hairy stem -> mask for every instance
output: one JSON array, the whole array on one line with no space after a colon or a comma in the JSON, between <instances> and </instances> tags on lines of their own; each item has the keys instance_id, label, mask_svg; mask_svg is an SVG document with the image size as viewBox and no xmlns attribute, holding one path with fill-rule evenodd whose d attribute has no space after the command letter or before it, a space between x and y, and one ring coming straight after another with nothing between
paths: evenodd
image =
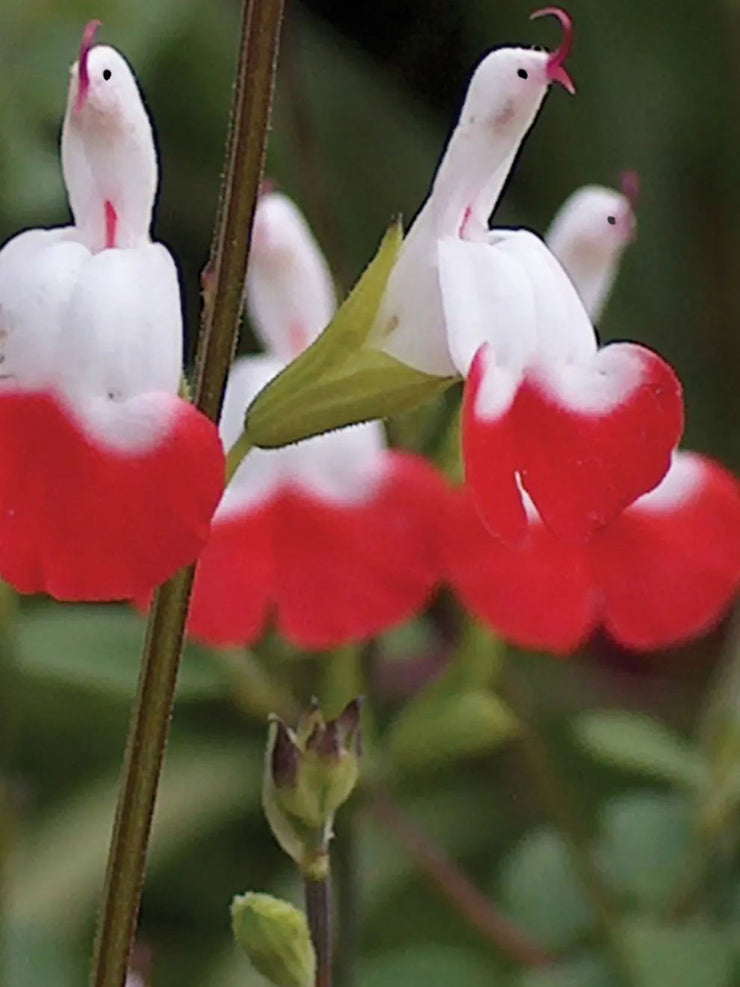
<instances>
[{"instance_id":1,"label":"hairy stem","mask_svg":"<svg viewBox=\"0 0 740 987\"><path fill-rule=\"evenodd\" d=\"M123 766L123 772L94 948L91 983L95 987L123 987L137 921L154 806L174 702L175 689L194 570L194 565L179 572L157 592L151 611ZM209 285L196 362L195 405L215 422L219 417L227 375L235 349L253 218L263 165L284 0L247 0L243 9L240 54L225 173L209 272Z\"/></svg>"},{"instance_id":2,"label":"hairy stem","mask_svg":"<svg viewBox=\"0 0 740 987\"><path fill-rule=\"evenodd\" d=\"M333 936L331 872L320 880L305 879L305 898L308 921L317 961L315 987L332 987Z\"/></svg>"},{"instance_id":3,"label":"hairy stem","mask_svg":"<svg viewBox=\"0 0 740 987\"><path fill-rule=\"evenodd\" d=\"M436 842L431 839L401 808L386 791L374 787L365 803L365 808L390 836L403 848L431 885L463 918L485 940L510 959L529 967L544 967L553 963L554 959L543 947L496 909L494 905L468 878Z\"/></svg>"}]
</instances>

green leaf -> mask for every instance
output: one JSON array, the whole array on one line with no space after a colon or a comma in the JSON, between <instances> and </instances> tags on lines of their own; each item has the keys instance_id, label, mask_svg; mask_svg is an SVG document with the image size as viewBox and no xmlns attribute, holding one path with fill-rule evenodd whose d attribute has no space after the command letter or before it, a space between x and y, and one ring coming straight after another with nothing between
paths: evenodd
<instances>
[{"instance_id":1,"label":"green leaf","mask_svg":"<svg viewBox=\"0 0 740 987\"><path fill-rule=\"evenodd\" d=\"M518 724L514 715L500 699L490 691L478 688L469 689L458 693L445 691L440 693L434 683L410 702L395 720L389 732L388 742L392 759L398 768L416 771L439 767L441 764L491 751L518 733Z\"/></svg>"},{"instance_id":2,"label":"green leaf","mask_svg":"<svg viewBox=\"0 0 740 987\"><path fill-rule=\"evenodd\" d=\"M145 621L128 606L112 605L70 605L48 604L23 614L18 631L18 663L26 676L62 683L75 688L102 693L117 699L130 700L134 694L138 675L141 651L145 633ZM187 644L178 681L177 700L200 700L224 696L229 691L226 678L204 650Z\"/></svg>"},{"instance_id":3,"label":"green leaf","mask_svg":"<svg viewBox=\"0 0 740 987\"><path fill-rule=\"evenodd\" d=\"M604 960L595 957L585 956L565 962L549 969L523 971L517 987L615 987L608 965Z\"/></svg>"},{"instance_id":4,"label":"green leaf","mask_svg":"<svg viewBox=\"0 0 740 987\"><path fill-rule=\"evenodd\" d=\"M698 923L670 927L645 919L637 919L627 925L625 939L639 987L729 987L733 979L733 948L730 934L721 929Z\"/></svg>"},{"instance_id":5,"label":"green leaf","mask_svg":"<svg viewBox=\"0 0 740 987\"><path fill-rule=\"evenodd\" d=\"M312 345L278 375L255 397L246 414L245 435L253 445L265 448L280 447L345 425L398 414L431 399L451 384L455 378L443 378L423 373L366 344L377 315L388 279L402 245L402 226L398 220L388 229L376 255L332 321Z\"/></svg>"},{"instance_id":6,"label":"green leaf","mask_svg":"<svg viewBox=\"0 0 740 987\"><path fill-rule=\"evenodd\" d=\"M494 987L500 981L496 974L496 969L490 962L469 950L429 943L424 943L382 954L361 964L360 983L366 987L448 987L453 984L468 987Z\"/></svg>"},{"instance_id":7,"label":"green leaf","mask_svg":"<svg viewBox=\"0 0 740 987\"><path fill-rule=\"evenodd\" d=\"M676 891L684 874L692 839L692 815L686 799L676 795L660 793L636 793L609 800L603 810L599 855L602 866L614 889L628 896L633 903L647 910L660 910L669 903Z\"/></svg>"},{"instance_id":8,"label":"green leaf","mask_svg":"<svg viewBox=\"0 0 740 987\"><path fill-rule=\"evenodd\" d=\"M577 939L592 928L592 914L581 892L576 873L572 865L564 842L554 830L548 827L528 833L517 845L504 862L500 878L501 900L508 914L537 940L549 947L563 947Z\"/></svg>"},{"instance_id":9,"label":"green leaf","mask_svg":"<svg viewBox=\"0 0 740 987\"><path fill-rule=\"evenodd\" d=\"M692 787L702 779L703 767L700 757L685 741L665 727L644 714L618 711L597 711L583 714L576 719L574 730L577 741L596 759L623 769Z\"/></svg>"},{"instance_id":10,"label":"green leaf","mask_svg":"<svg viewBox=\"0 0 740 987\"><path fill-rule=\"evenodd\" d=\"M67 798L60 808L22 837L14 848L9 878L5 886L8 920L19 925L51 926L58 936L85 923L102 882L118 788L118 771L113 776L87 786L78 796ZM168 754L158 795L149 861L150 872L187 847L194 847L215 824L242 815L247 804L258 805L262 768L262 753L254 748L221 744L218 748L172 749Z\"/></svg>"}]
</instances>

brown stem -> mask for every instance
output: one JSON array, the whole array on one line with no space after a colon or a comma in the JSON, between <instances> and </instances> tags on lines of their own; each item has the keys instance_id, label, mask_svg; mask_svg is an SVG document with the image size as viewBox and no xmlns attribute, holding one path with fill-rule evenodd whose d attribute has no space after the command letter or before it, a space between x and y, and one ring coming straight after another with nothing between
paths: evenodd
<instances>
[{"instance_id":1,"label":"brown stem","mask_svg":"<svg viewBox=\"0 0 740 987\"><path fill-rule=\"evenodd\" d=\"M137 921L153 812L172 711L194 568L182 570L158 590L151 611L140 676L130 727L93 957L91 984L95 987L123 987ZM227 156L226 177L221 195L196 365L195 405L214 422L219 418L226 379L236 343L254 210L262 172L284 0L248 0L243 9L240 55Z\"/></svg>"},{"instance_id":2,"label":"brown stem","mask_svg":"<svg viewBox=\"0 0 740 987\"><path fill-rule=\"evenodd\" d=\"M307 917L317 960L315 987L332 987L333 937L331 872L320 880L305 879L305 896Z\"/></svg>"},{"instance_id":3,"label":"brown stem","mask_svg":"<svg viewBox=\"0 0 740 987\"><path fill-rule=\"evenodd\" d=\"M387 792L375 788L369 793L365 807L376 820L405 850L430 883L484 939L514 961L530 967L544 967L552 964L555 960L545 949L498 911L491 902L465 875L436 842L431 839L398 805Z\"/></svg>"}]
</instances>

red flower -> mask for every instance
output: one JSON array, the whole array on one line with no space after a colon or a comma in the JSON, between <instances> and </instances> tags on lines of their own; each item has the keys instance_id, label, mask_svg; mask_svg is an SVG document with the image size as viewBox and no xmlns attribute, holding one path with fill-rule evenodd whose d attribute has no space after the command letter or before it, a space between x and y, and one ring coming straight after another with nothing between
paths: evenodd
<instances>
[{"instance_id":1,"label":"red flower","mask_svg":"<svg viewBox=\"0 0 740 987\"><path fill-rule=\"evenodd\" d=\"M61 229L25 231L0 250L0 434L4 448L0 473L0 576L22 592L46 592L64 600L128 598L146 591L195 558L208 536L209 522L223 489L224 455L215 426L178 396L182 374L182 329L177 271L166 248L149 240L149 225L157 181L157 164L150 124L133 76L121 54L105 46L92 47L94 24L85 31L79 62L73 71L62 139L63 172L76 225Z\"/></svg>"},{"instance_id":2,"label":"red flower","mask_svg":"<svg viewBox=\"0 0 740 987\"><path fill-rule=\"evenodd\" d=\"M440 514L449 492L444 480L420 456L386 450L381 423L372 422L319 436L279 450L254 450L240 466L217 511L210 540L198 564L188 629L195 638L217 645L250 643L260 636L270 615L290 642L304 648L326 648L368 638L412 616L426 603L441 577ZM284 195L265 194L258 205L248 284L249 312L263 342L277 355L240 358L231 371L220 428L226 444L232 444L240 434L245 407L260 388L319 333L333 313L334 297L330 274L303 217Z\"/></svg>"},{"instance_id":3,"label":"red flower","mask_svg":"<svg viewBox=\"0 0 740 987\"><path fill-rule=\"evenodd\" d=\"M467 483L491 532L513 543L525 537L527 528L522 489L530 495L547 525L564 539L583 542L664 477L684 426L681 387L671 368L654 352L637 344L617 343L599 349L593 326L569 278L541 240L527 230L489 229L489 223L523 139L533 124L552 81L573 88L563 66L572 38L570 18L556 8L545 8L559 17L566 31L563 45L556 54L517 48L498 48L486 55L473 74L459 119L439 166L429 196L410 229L389 280L369 344L429 375L466 377L462 449Z\"/></svg>"},{"instance_id":4,"label":"red flower","mask_svg":"<svg viewBox=\"0 0 740 987\"><path fill-rule=\"evenodd\" d=\"M458 490L447 526L447 555L450 582L468 609L507 638L524 647L545 649L557 653L572 653L600 623L622 645L639 651L666 647L703 634L721 617L735 595L740 577L740 496L735 478L714 461L694 453L677 452L669 473L657 489L642 497L593 537L588 545L565 544L552 535L530 505L528 537L524 545L514 549L489 534L478 517L468 489Z\"/></svg>"}]
</instances>

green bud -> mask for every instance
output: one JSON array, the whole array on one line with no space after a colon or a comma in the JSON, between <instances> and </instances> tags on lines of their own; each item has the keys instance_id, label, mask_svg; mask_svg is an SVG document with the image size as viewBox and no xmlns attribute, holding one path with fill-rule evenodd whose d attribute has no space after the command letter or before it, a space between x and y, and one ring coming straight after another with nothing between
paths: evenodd
<instances>
[{"instance_id":1,"label":"green bud","mask_svg":"<svg viewBox=\"0 0 740 987\"><path fill-rule=\"evenodd\" d=\"M266 448L278 447L350 424L395 415L412 409L444 391L457 378L429 375L410 367L369 344L369 338L378 314L389 276L398 257L403 238L400 220L389 227L376 255L332 321L315 342L277 376L255 397L246 414L245 435L253 445Z\"/></svg>"},{"instance_id":2,"label":"green bud","mask_svg":"<svg viewBox=\"0 0 740 987\"><path fill-rule=\"evenodd\" d=\"M266 894L249 892L233 899L231 907L232 929L237 942L242 947L257 971L278 987L314 987L316 960L306 917L301 911L289 903Z\"/></svg>"},{"instance_id":3,"label":"green bud","mask_svg":"<svg viewBox=\"0 0 740 987\"><path fill-rule=\"evenodd\" d=\"M334 816L338 808L349 797L358 780L361 742L360 700L353 700L337 719L326 723L315 701L301 718L294 733L275 716L270 724L263 784L263 806L274 835L284 851L296 861L301 869L316 879L320 879L328 867L327 846L332 834Z\"/></svg>"}]
</instances>

